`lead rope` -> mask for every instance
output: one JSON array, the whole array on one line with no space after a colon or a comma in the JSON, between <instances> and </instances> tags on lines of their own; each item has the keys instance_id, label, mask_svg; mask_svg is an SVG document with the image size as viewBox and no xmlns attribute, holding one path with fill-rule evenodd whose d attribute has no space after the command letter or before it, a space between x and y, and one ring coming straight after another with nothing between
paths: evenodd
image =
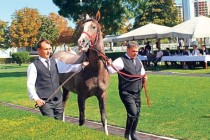
<instances>
[{"instance_id":1,"label":"lead rope","mask_svg":"<svg viewBox=\"0 0 210 140\"><path fill-rule=\"evenodd\" d=\"M118 74L124 78L123 76L125 76L131 78L136 78L132 81L140 79L146 76L146 74L142 75L132 75L124 73L116 69L113 64L109 65L116 71L117 71ZM146 86L146 81L147 80L143 81L143 86L147 102L148 107L150 107L151 103L150 105L150 101L148 93ZM92 46L90 49L92 49L99 53L99 57L100 56L107 62L109 58L103 53L99 50Z\"/></svg>"},{"instance_id":2,"label":"lead rope","mask_svg":"<svg viewBox=\"0 0 210 140\"><path fill-rule=\"evenodd\" d=\"M82 70L84 69L84 66L82 66L82 68L78 70L78 71L74 73L70 76L57 88L52 94L45 102L48 102L59 90L62 86L66 83L74 76ZM35 104L35 108L38 108L39 107L38 104ZM84 54L85 53L81 54L84 55Z\"/></svg>"}]
</instances>

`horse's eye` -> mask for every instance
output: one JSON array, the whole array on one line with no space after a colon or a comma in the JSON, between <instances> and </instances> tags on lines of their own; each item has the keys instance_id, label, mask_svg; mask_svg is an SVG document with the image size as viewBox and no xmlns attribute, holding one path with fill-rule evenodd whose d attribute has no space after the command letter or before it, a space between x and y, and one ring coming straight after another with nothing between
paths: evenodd
<instances>
[{"instance_id":1,"label":"horse's eye","mask_svg":"<svg viewBox=\"0 0 210 140\"><path fill-rule=\"evenodd\" d=\"M93 29L97 28L95 27L97 26L93 26Z\"/></svg>"}]
</instances>

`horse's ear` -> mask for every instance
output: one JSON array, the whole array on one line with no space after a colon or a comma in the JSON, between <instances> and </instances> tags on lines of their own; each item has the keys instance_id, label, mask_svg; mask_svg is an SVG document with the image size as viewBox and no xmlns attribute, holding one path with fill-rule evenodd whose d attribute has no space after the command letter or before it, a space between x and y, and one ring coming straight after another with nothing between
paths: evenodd
<instances>
[{"instance_id":1,"label":"horse's ear","mask_svg":"<svg viewBox=\"0 0 210 140\"><path fill-rule=\"evenodd\" d=\"M90 19L90 17L87 13L86 16L86 20Z\"/></svg>"},{"instance_id":2,"label":"horse's ear","mask_svg":"<svg viewBox=\"0 0 210 140\"><path fill-rule=\"evenodd\" d=\"M96 20L99 21L101 16L99 9L96 15Z\"/></svg>"}]
</instances>

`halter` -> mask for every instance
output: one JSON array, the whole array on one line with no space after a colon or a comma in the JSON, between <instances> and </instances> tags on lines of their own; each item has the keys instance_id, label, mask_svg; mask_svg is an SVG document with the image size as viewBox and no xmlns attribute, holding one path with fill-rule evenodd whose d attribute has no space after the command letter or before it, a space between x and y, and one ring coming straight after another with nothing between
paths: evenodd
<instances>
[{"instance_id":1,"label":"halter","mask_svg":"<svg viewBox=\"0 0 210 140\"><path fill-rule=\"evenodd\" d=\"M97 24L97 32L95 34L91 35L87 32L84 31L80 34L86 34L87 35L89 39L91 44L89 45L92 47L96 46L97 41L98 43L100 31L100 26L98 22L96 21L98 20L92 19L87 19L89 20L85 20L83 24L85 24L87 22L91 21Z\"/></svg>"},{"instance_id":2,"label":"halter","mask_svg":"<svg viewBox=\"0 0 210 140\"><path fill-rule=\"evenodd\" d=\"M86 34L90 40L91 45L90 43L90 45L91 47L96 45L96 43L98 40L98 33L100 32L96 31L98 32L92 35L92 36L88 33L83 31L82 34Z\"/></svg>"}]
</instances>

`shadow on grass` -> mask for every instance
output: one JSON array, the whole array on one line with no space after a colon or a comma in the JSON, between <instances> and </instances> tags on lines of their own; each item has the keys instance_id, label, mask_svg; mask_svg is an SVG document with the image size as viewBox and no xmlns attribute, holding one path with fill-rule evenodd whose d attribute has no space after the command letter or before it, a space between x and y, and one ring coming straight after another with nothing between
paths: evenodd
<instances>
[{"instance_id":1,"label":"shadow on grass","mask_svg":"<svg viewBox=\"0 0 210 140\"><path fill-rule=\"evenodd\" d=\"M0 78L11 77L23 77L27 76L27 73L25 72L9 72L5 73L0 73Z\"/></svg>"},{"instance_id":2,"label":"shadow on grass","mask_svg":"<svg viewBox=\"0 0 210 140\"><path fill-rule=\"evenodd\" d=\"M201 116L201 118L205 118L210 119L210 115L205 115L207 116Z\"/></svg>"},{"instance_id":3,"label":"shadow on grass","mask_svg":"<svg viewBox=\"0 0 210 140\"><path fill-rule=\"evenodd\" d=\"M146 70L149 71L162 71L167 70L180 69L176 67L172 67L160 66L155 67L153 66L149 66L151 67L146 67Z\"/></svg>"},{"instance_id":4,"label":"shadow on grass","mask_svg":"<svg viewBox=\"0 0 210 140\"><path fill-rule=\"evenodd\" d=\"M13 69L22 68L26 68L27 66L20 65L22 66L16 65L2 65L1 64L0 69Z\"/></svg>"},{"instance_id":5,"label":"shadow on grass","mask_svg":"<svg viewBox=\"0 0 210 140\"><path fill-rule=\"evenodd\" d=\"M155 71L153 72L158 71L156 72L160 71L171 70L171 71L176 70L182 70L183 71L188 70L197 71L201 71L202 72L203 70L203 74L210 74L210 72L204 72L208 69L204 69L202 67L198 67L190 69L184 69L179 67L171 66L166 67L165 65L160 65L162 66L153 67L155 66L146 67L145 70L148 71ZM209 67L208 70L209 69L210 69Z\"/></svg>"}]
</instances>

